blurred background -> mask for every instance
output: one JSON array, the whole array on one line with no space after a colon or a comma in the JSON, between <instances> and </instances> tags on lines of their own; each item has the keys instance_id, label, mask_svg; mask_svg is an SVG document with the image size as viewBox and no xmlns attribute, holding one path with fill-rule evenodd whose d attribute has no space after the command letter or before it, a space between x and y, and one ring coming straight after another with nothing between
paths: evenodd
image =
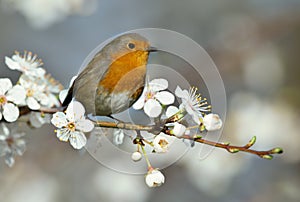
<instances>
[{"instance_id":1,"label":"blurred background","mask_svg":"<svg viewBox=\"0 0 300 202\"><path fill-rule=\"evenodd\" d=\"M40 129L33 130L27 129L27 150L23 157L17 157L13 168L8 168L2 158L0 165L0 202L45 202L58 201L71 202L122 201L139 202L162 201L168 202L193 201L209 201L282 202L300 202L300 157L299 152L300 132L300 90L300 70L298 66L300 62L300 0L294 0L256 0L240 1L236 0L210 1L188 0L184 1L174 0L121 0L0 0L0 73L1 77L9 77L16 81L19 75L5 67L4 56L11 56L14 50L31 50L43 59L46 70L66 87L72 76L76 74L86 56L99 44L108 38L128 30L147 27L170 29L188 36L204 47L217 65L226 87L228 107L225 128L221 139L237 144L244 144L255 134L258 139L255 149L267 149L277 146L283 147L285 153L269 161L241 153L233 155L216 148L208 158L200 160L196 157L200 148L196 146L178 162L163 170L166 176L166 183L160 188L150 189L145 185L143 176L125 175L109 170L98 163L87 153L74 151L69 145L58 141L53 132L53 127L45 125Z\"/></svg>"}]
</instances>

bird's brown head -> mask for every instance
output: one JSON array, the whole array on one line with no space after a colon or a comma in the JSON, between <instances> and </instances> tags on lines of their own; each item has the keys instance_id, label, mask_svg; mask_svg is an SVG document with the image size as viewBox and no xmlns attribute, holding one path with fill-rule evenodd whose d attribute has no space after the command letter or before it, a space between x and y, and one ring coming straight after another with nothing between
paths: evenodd
<instances>
[{"instance_id":1,"label":"bird's brown head","mask_svg":"<svg viewBox=\"0 0 300 202\"><path fill-rule=\"evenodd\" d=\"M127 55L134 58L138 57L142 55L147 55L151 52L157 51L156 50L156 48L152 47L149 42L146 38L136 33L127 33L129 34L125 34L118 37L112 41L104 48L110 56L113 61L117 60L122 57Z\"/></svg>"}]
</instances>

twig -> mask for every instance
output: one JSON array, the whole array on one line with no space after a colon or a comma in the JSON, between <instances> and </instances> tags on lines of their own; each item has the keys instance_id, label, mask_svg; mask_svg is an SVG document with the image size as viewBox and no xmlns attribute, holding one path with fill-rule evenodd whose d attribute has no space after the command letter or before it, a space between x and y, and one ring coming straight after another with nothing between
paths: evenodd
<instances>
[{"instance_id":1,"label":"twig","mask_svg":"<svg viewBox=\"0 0 300 202\"><path fill-rule=\"evenodd\" d=\"M185 139L192 140L196 142L208 145L215 147L222 148L226 150L231 153L235 153L239 152L239 151L253 154L265 159L269 159L269 160L273 158L272 154L279 154L283 153L283 149L279 148L275 148L270 150L265 151L261 151L250 149L251 146L253 146L256 140L256 139L255 135L249 142L249 143L244 146L237 146L231 145L228 143L223 143L215 142L208 140L204 139L200 136L196 137L192 137L187 135L185 135L180 138Z\"/></svg>"},{"instance_id":2,"label":"twig","mask_svg":"<svg viewBox=\"0 0 300 202\"><path fill-rule=\"evenodd\" d=\"M134 124L121 122L116 123L112 122L98 121L93 123L95 123L95 126L101 127L112 128L116 128L130 130L131 130L148 131L150 131L149 132L154 130L154 126L147 126Z\"/></svg>"}]
</instances>

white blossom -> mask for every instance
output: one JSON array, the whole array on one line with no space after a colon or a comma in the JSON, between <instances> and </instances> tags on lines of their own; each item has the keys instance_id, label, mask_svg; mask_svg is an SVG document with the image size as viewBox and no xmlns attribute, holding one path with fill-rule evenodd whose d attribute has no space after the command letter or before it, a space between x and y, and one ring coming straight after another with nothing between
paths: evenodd
<instances>
[{"instance_id":1,"label":"white blossom","mask_svg":"<svg viewBox=\"0 0 300 202\"><path fill-rule=\"evenodd\" d=\"M170 132L177 137L181 137L186 133L187 129L185 126L177 122L173 122L175 123L167 123L166 126L171 126L173 127L171 131Z\"/></svg>"},{"instance_id":2,"label":"white blossom","mask_svg":"<svg viewBox=\"0 0 300 202\"><path fill-rule=\"evenodd\" d=\"M89 132L93 130L94 126L94 124L89 120L85 119L85 110L83 106L80 102L76 101L72 101L68 106L65 113L61 112L56 112L53 116L51 120L51 123L58 128L57 131L57 137L58 137L60 141L69 141L72 146L76 149L80 149L84 146L86 145L87 140L85 135L84 132Z\"/></svg>"},{"instance_id":3,"label":"white blossom","mask_svg":"<svg viewBox=\"0 0 300 202\"><path fill-rule=\"evenodd\" d=\"M153 143L154 151L157 153L164 153L168 151L169 147L169 142L166 137L163 136L163 133L158 134L160 135L155 136L154 141L153 139Z\"/></svg>"},{"instance_id":4,"label":"white blossom","mask_svg":"<svg viewBox=\"0 0 300 202\"><path fill-rule=\"evenodd\" d=\"M27 75L22 75L19 80L21 86L25 89L26 93L26 97L24 105L27 105L30 109L35 110L40 109L42 105L43 106L52 107L53 101L45 92L45 88L46 88L44 81L42 79L38 79Z\"/></svg>"},{"instance_id":5,"label":"white blossom","mask_svg":"<svg viewBox=\"0 0 300 202\"><path fill-rule=\"evenodd\" d=\"M146 176L145 177L145 181L146 183L150 188L155 187L161 186L165 181L165 178L163 174L157 169L150 168Z\"/></svg>"},{"instance_id":6,"label":"white blossom","mask_svg":"<svg viewBox=\"0 0 300 202\"><path fill-rule=\"evenodd\" d=\"M206 99L201 100L201 95L196 93L197 89L195 88L190 88L189 91L185 90L182 90L178 85L175 91L175 95L180 98L181 98L182 102L183 103L179 106L182 108L183 106L189 115L190 114L195 122L198 124L200 124L200 118L204 117L202 115L203 112L209 112L210 110L210 106L207 106L207 104Z\"/></svg>"},{"instance_id":7,"label":"white blossom","mask_svg":"<svg viewBox=\"0 0 300 202\"><path fill-rule=\"evenodd\" d=\"M14 159L16 155L22 156L26 149L26 142L21 138L26 134L24 133L19 133L12 131L9 130L7 126L3 123L1 123L0 128L0 157L4 157L5 158L5 162L9 167L13 166L15 161Z\"/></svg>"},{"instance_id":8,"label":"white blossom","mask_svg":"<svg viewBox=\"0 0 300 202\"><path fill-rule=\"evenodd\" d=\"M30 125L36 128L38 128L43 127L41 126L47 123L50 123L50 115L48 114L43 114L39 112L31 112L29 117Z\"/></svg>"},{"instance_id":9,"label":"white blossom","mask_svg":"<svg viewBox=\"0 0 300 202\"><path fill-rule=\"evenodd\" d=\"M142 154L140 152L136 151L137 152L133 152L131 156L131 159L136 162L141 160L142 158Z\"/></svg>"},{"instance_id":10,"label":"white blossom","mask_svg":"<svg viewBox=\"0 0 300 202\"><path fill-rule=\"evenodd\" d=\"M16 121L19 116L19 109L16 105L21 103L24 102L25 98L25 89L19 85L17 85L13 86L11 81L7 78L2 78L4 79L0 79L0 120L1 120L3 116L5 120L9 122L13 122Z\"/></svg>"},{"instance_id":11,"label":"white blossom","mask_svg":"<svg viewBox=\"0 0 300 202\"><path fill-rule=\"evenodd\" d=\"M203 123L205 127L208 131L212 131L219 130L222 126L222 121L219 116L220 115L215 114L211 114L213 113L205 115L203 119Z\"/></svg>"},{"instance_id":12,"label":"white blossom","mask_svg":"<svg viewBox=\"0 0 300 202\"><path fill-rule=\"evenodd\" d=\"M42 68L41 67L43 64L41 60L39 59L37 59L37 55L33 55L32 52L30 52L24 51L24 53L22 56L19 52L15 52L15 53L16 54L11 57L13 58L5 57L5 62L8 67L13 70L17 70L27 75L38 77L43 77L45 74L45 70Z\"/></svg>"},{"instance_id":13,"label":"white blossom","mask_svg":"<svg viewBox=\"0 0 300 202\"><path fill-rule=\"evenodd\" d=\"M168 81L164 79L155 79L151 81L145 86L145 87L143 92L140 98L133 104L133 108L137 110L144 109L144 111L148 116L153 118L157 117L161 114L162 110L162 105L169 105L173 103L174 103L175 98L173 94L169 92L165 91L168 87Z\"/></svg>"},{"instance_id":14,"label":"white blossom","mask_svg":"<svg viewBox=\"0 0 300 202\"><path fill-rule=\"evenodd\" d=\"M57 94L60 93L63 89L63 87L61 83L55 79L49 74L46 74L43 79L45 83L46 91L46 92L51 93Z\"/></svg>"},{"instance_id":15,"label":"white blossom","mask_svg":"<svg viewBox=\"0 0 300 202\"><path fill-rule=\"evenodd\" d=\"M166 111L166 117L169 118L178 112L180 110L175 106L169 106Z\"/></svg>"}]
</instances>

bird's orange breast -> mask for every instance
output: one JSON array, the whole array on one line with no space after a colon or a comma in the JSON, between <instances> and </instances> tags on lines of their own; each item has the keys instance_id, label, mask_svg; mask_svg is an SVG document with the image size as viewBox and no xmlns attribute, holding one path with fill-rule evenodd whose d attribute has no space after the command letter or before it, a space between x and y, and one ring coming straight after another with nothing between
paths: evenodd
<instances>
[{"instance_id":1,"label":"bird's orange breast","mask_svg":"<svg viewBox=\"0 0 300 202\"><path fill-rule=\"evenodd\" d=\"M111 63L108 69L101 80L99 82L99 86L101 86L101 89L104 89L110 93L112 92L117 93L128 91L135 91L139 86L144 85L144 81L146 73L146 67L148 59L148 52L142 51L135 51L120 57ZM99 94L102 93L98 91Z\"/></svg>"}]
</instances>

